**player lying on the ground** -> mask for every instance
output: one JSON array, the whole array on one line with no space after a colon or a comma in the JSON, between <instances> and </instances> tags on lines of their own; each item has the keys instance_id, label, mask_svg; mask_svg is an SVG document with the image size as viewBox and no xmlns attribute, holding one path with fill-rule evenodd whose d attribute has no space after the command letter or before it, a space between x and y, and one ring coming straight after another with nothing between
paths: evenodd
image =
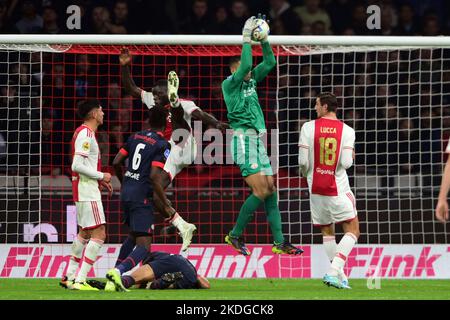
<instances>
[{"instance_id":1,"label":"player lying on the ground","mask_svg":"<svg viewBox=\"0 0 450 320\"><path fill-rule=\"evenodd\" d=\"M225 241L241 254L251 255L242 238L245 227L253 219L254 213L259 206L264 203L267 219L270 225L274 241L272 251L277 254L301 254L303 250L295 247L284 239L281 226L281 217L279 209L276 189L274 184L272 168L260 135L266 133L265 121L256 90L256 83L263 80L273 68L277 64L267 37L261 41L263 56L263 61L252 70L251 34L254 27L254 17L250 17L246 22L243 29L243 42L241 58L230 60L230 70L232 75L222 82L222 89L228 113L227 114L231 126L234 130L232 148L233 161L239 166L244 180L253 192L246 200L242 206L237 219L236 224L229 234L225 237Z\"/></svg>"},{"instance_id":2,"label":"player lying on the ground","mask_svg":"<svg viewBox=\"0 0 450 320\"><path fill-rule=\"evenodd\" d=\"M75 130L72 140L72 185L73 197L77 211L77 221L79 228L79 232L72 245L71 256L67 272L59 284L63 287L75 290L97 290L86 283L87 274L96 260L106 237L105 225L106 221L101 199L101 189L106 188L112 193L111 176L108 172L101 172L100 165L100 150L95 135L98 128L103 123L104 113L101 106L97 100L90 99L79 103L77 113L84 123Z\"/></svg>"},{"instance_id":3,"label":"player lying on the ground","mask_svg":"<svg viewBox=\"0 0 450 320\"><path fill-rule=\"evenodd\" d=\"M157 289L209 289L210 285L208 280L202 276L197 274L197 271L190 261L182 256L177 254L171 254L163 252L152 252L148 254L141 267L140 267L129 275L120 276L116 274L111 279L115 286L110 286L103 282L89 280L90 284L106 291L118 291L123 292L135 285L140 288Z\"/></svg>"},{"instance_id":4,"label":"player lying on the ground","mask_svg":"<svg viewBox=\"0 0 450 320\"><path fill-rule=\"evenodd\" d=\"M112 278L120 275L130 270L142 261L150 251L152 227L154 219L152 199L168 215L175 211L170 205L165 195L162 183L162 169L169 156L171 146L163 137L162 133L165 129L168 110L160 105L149 110L149 129L131 135L124 146L120 149L113 162L114 170L122 185L121 190L121 202L123 213L123 220L129 229L129 234L122 245L114 269L108 270L107 277ZM125 176L122 172L122 164L129 159Z\"/></svg>"},{"instance_id":5,"label":"player lying on the ground","mask_svg":"<svg viewBox=\"0 0 450 320\"><path fill-rule=\"evenodd\" d=\"M310 204L311 214L314 226L320 227L323 237L323 243L325 251L331 263L329 270L322 280L325 284L338 288L349 288L348 280L343 270L346 261L360 234L355 199L350 187L346 170L352 166L354 157L355 131L350 127L337 119L336 113L337 109L337 100L333 93L322 93L317 96L315 108L318 119L305 123L301 129L299 144L299 163L302 176L307 178L310 195ZM341 223L345 234L337 246L335 239L334 225Z\"/></svg>"},{"instance_id":6,"label":"player lying on the ground","mask_svg":"<svg viewBox=\"0 0 450 320\"><path fill-rule=\"evenodd\" d=\"M168 187L171 182L182 169L190 165L194 160L197 153L197 144L192 134L191 123L191 118L195 120L200 120L208 126L224 131L229 126L219 121L209 114L203 111L192 101L178 99L178 78L175 72L169 72L168 81L164 80L158 80L150 93L136 86L130 74L129 66L131 62L131 55L126 48L121 50L120 59L122 79L125 90L134 97L140 98L145 105L150 109L157 105L167 107L169 111L166 128L164 132L164 136L170 143L172 147L169 157L164 167L163 180L163 184L164 188ZM196 229L195 225L187 223L177 212L171 216L166 216L167 220L178 229L183 240L182 250L186 251L192 240L193 233ZM181 142L172 140L172 132L176 129L185 129L186 134ZM170 92L171 100L169 101L169 90Z\"/></svg>"},{"instance_id":7,"label":"player lying on the ground","mask_svg":"<svg viewBox=\"0 0 450 320\"><path fill-rule=\"evenodd\" d=\"M447 161L442 178L441 186L438 201L435 212L436 217L440 222L445 223L449 218L449 210L447 197L449 192L450 186L450 139L445 152L449 155Z\"/></svg>"}]
</instances>

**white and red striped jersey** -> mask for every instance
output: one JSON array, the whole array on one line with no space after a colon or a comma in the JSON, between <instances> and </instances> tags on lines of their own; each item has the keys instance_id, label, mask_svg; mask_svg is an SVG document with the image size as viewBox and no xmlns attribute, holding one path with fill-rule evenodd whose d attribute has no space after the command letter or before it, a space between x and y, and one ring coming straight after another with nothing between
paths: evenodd
<instances>
[{"instance_id":1,"label":"white and red striped jersey","mask_svg":"<svg viewBox=\"0 0 450 320\"><path fill-rule=\"evenodd\" d=\"M101 159L100 150L95 136L95 132L85 125L82 125L76 129L71 142L72 152L72 162L75 155L81 156L87 158L87 166L94 171L101 171ZM72 183L73 199L75 202L82 201L94 201L101 200L101 193L99 189L99 184L98 180L76 172L72 170Z\"/></svg>"},{"instance_id":2,"label":"white and red striped jersey","mask_svg":"<svg viewBox=\"0 0 450 320\"><path fill-rule=\"evenodd\" d=\"M450 140L449 138L449 142L445 151L446 153L450 153Z\"/></svg>"},{"instance_id":3,"label":"white and red striped jersey","mask_svg":"<svg viewBox=\"0 0 450 320\"><path fill-rule=\"evenodd\" d=\"M192 101L180 99L181 106L184 111L184 118L187 123L192 131L191 124L191 118L192 112L200 108ZM141 96L142 102L146 105L148 109L151 109L154 105L153 93L141 90ZM170 111L166 121L166 129L164 132L164 138L169 141L171 140L172 132L172 127L171 114ZM165 107L170 108L170 104Z\"/></svg>"},{"instance_id":4,"label":"white and red striped jersey","mask_svg":"<svg viewBox=\"0 0 450 320\"><path fill-rule=\"evenodd\" d=\"M351 191L345 165L348 167L352 164L345 164L341 158L343 149L350 149L346 151L353 152L355 140L355 131L350 127L338 119L322 118L305 123L302 127L300 137L299 145L300 151L307 149L308 169L305 174L308 184L310 193L325 196L335 196L345 194Z\"/></svg>"}]
</instances>

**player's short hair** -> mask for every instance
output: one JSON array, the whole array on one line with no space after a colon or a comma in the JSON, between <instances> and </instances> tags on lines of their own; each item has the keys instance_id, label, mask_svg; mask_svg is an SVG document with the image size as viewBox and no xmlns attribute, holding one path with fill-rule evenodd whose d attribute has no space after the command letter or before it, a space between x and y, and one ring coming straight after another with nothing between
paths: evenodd
<instances>
[{"instance_id":1,"label":"player's short hair","mask_svg":"<svg viewBox=\"0 0 450 320\"><path fill-rule=\"evenodd\" d=\"M100 102L96 99L89 99L82 101L78 104L77 111L78 116L82 119L85 120L90 112L92 110L100 107Z\"/></svg>"},{"instance_id":2,"label":"player's short hair","mask_svg":"<svg viewBox=\"0 0 450 320\"><path fill-rule=\"evenodd\" d=\"M234 56L230 58L229 61L229 66L231 67L235 64L239 62L240 62L241 58L240 56Z\"/></svg>"},{"instance_id":3,"label":"player's short hair","mask_svg":"<svg viewBox=\"0 0 450 320\"><path fill-rule=\"evenodd\" d=\"M333 93L329 92L325 92L321 93L317 96L320 100L321 105L327 104L328 113L329 112L336 112L338 107L338 104L336 96Z\"/></svg>"},{"instance_id":4,"label":"player's short hair","mask_svg":"<svg viewBox=\"0 0 450 320\"><path fill-rule=\"evenodd\" d=\"M163 106L154 106L149 110L148 115L148 122L151 128L165 129L166 125L166 121L168 114L168 109L167 109Z\"/></svg>"}]
</instances>

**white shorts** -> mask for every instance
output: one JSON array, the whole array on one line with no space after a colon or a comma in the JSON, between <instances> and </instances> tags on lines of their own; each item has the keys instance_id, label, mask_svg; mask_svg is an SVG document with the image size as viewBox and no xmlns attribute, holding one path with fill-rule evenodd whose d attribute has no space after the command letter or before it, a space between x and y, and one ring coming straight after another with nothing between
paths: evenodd
<instances>
[{"instance_id":1,"label":"white shorts","mask_svg":"<svg viewBox=\"0 0 450 320\"><path fill-rule=\"evenodd\" d=\"M336 223L340 223L352 220L357 217L357 213L354 194L350 191L349 192L336 196L327 196L312 194L310 196L310 205L312 220L314 226L327 226Z\"/></svg>"},{"instance_id":2,"label":"white shorts","mask_svg":"<svg viewBox=\"0 0 450 320\"><path fill-rule=\"evenodd\" d=\"M187 138L186 143L181 147L177 145L171 140L171 148L169 156L165 162L164 169L169 175L172 181L178 173L182 171L185 167L189 166L195 159L197 152L197 144L194 137L190 134Z\"/></svg>"},{"instance_id":3,"label":"white shorts","mask_svg":"<svg viewBox=\"0 0 450 320\"><path fill-rule=\"evenodd\" d=\"M76 206L77 216L77 223L83 230L88 229L93 229L97 227L106 223L102 202L100 200L96 201L87 201L75 202Z\"/></svg>"}]
</instances>

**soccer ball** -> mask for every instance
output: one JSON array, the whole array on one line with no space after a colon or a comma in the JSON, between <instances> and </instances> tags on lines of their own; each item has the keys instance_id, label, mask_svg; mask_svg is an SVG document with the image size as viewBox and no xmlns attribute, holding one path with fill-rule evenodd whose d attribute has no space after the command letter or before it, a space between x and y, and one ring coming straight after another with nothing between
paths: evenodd
<instances>
[{"instance_id":1,"label":"soccer ball","mask_svg":"<svg viewBox=\"0 0 450 320\"><path fill-rule=\"evenodd\" d=\"M252 32L252 40L255 41L260 41L264 39L269 35L270 31L269 25L268 24L265 20L261 19L256 19L255 22L255 27Z\"/></svg>"}]
</instances>

